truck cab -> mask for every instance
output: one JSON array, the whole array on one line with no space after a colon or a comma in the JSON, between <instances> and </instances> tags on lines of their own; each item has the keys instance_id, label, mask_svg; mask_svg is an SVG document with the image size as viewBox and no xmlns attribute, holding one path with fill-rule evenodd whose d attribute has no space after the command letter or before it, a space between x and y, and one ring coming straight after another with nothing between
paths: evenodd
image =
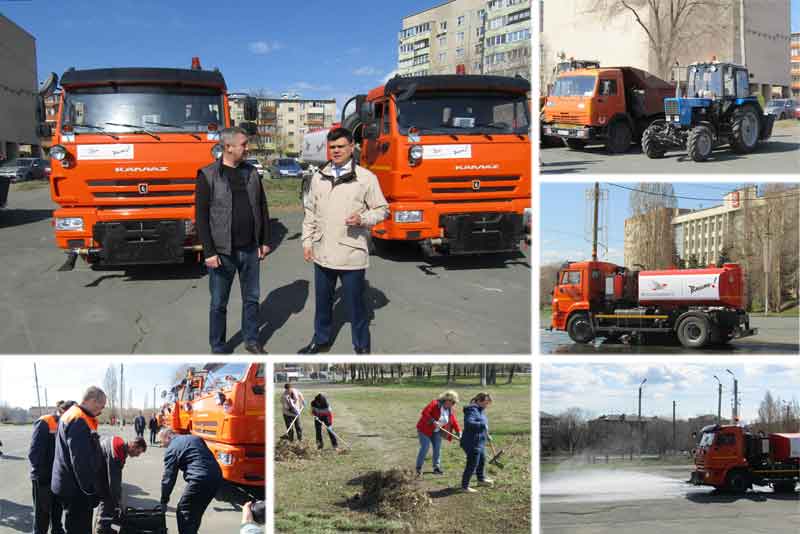
<instances>
[{"instance_id":1,"label":"truck cab","mask_svg":"<svg viewBox=\"0 0 800 534\"><path fill-rule=\"evenodd\" d=\"M587 334L584 329L591 326L576 317L588 317L587 312L598 312L604 305L606 279L624 271L624 269L614 264L595 261L566 263L559 272L557 282L553 291L551 324L553 329L570 331L569 322L573 322L572 331L580 330L580 338Z\"/></svg>"},{"instance_id":2,"label":"truck cab","mask_svg":"<svg viewBox=\"0 0 800 534\"><path fill-rule=\"evenodd\" d=\"M265 482L264 474L265 464L265 365L261 363L206 364L205 369L208 373L201 390L196 396L192 404L191 433L204 439L220 466L225 479L233 483L252 486L263 486Z\"/></svg>"},{"instance_id":3,"label":"truck cab","mask_svg":"<svg viewBox=\"0 0 800 534\"><path fill-rule=\"evenodd\" d=\"M393 241L417 241L427 254L473 254L518 251L522 242L524 213L530 210L531 164L529 82L523 79L492 76L438 75L392 79L367 94L354 97L357 112L346 115L347 103L343 108L343 125L354 131L360 148L360 164L376 174L390 208L390 216L371 230L377 246Z\"/></svg>"},{"instance_id":4,"label":"truck cab","mask_svg":"<svg viewBox=\"0 0 800 534\"><path fill-rule=\"evenodd\" d=\"M187 434L191 432L192 407L192 402L197 394L202 391L207 372L203 370L199 370L190 369L182 380L171 388L168 395L169 425L174 432L182 434Z\"/></svg>"}]
</instances>

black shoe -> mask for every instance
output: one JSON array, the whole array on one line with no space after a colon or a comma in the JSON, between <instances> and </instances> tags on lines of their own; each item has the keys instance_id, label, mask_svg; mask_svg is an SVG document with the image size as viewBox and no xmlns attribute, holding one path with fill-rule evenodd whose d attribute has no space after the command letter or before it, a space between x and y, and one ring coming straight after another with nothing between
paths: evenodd
<instances>
[{"instance_id":1,"label":"black shoe","mask_svg":"<svg viewBox=\"0 0 800 534\"><path fill-rule=\"evenodd\" d=\"M435 467L433 470L433 473L437 475L442 475L445 473L439 467Z\"/></svg>"},{"instance_id":2,"label":"black shoe","mask_svg":"<svg viewBox=\"0 0 800 534\"><path fill-rule=\"evenodd\" d=\"M262 345L255 343L245 344L245 349L248 353L253 354L267 354Z\"/></svg>"},{"instance_id":3,"label":"black shoe","mask_svg":"<svg viewBox=\"0 0 800 534\"><path fill-rule=\"evenodd\" d=\"M371 354L371 351L369 347L361 348L356 347L354 350L355 354Z\"/></svg>"},{"instance_id":4,"label":"black shoe","mask_svg":"<svg viewBox=\"0 0 800 534\"><path fill-rule=\"evenodd\" d=\"M324 344L320 344L313 341L304 347L298 350L298 354L317 354L321 352L328 352L331 347L330 343Z\"/></svg>"}]
</instances>

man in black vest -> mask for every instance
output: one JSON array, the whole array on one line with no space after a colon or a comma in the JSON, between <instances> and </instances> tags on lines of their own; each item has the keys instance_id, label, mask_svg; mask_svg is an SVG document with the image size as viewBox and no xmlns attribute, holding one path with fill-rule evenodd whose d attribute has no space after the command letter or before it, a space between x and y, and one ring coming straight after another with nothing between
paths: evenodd
<instances>
[{"instance_id":1,"label":"man in black vest","mask_svg":"<svg viewBox=\"0 0 800 534\"><path fill-rule=\"evenodd\" d=\"M260 274L259 261L264 259L269 252L270 233L269 214L265 193L256 169L244 161L247 153L248 135L242 128L225 128L220 133L220 140L223 150L222 158L198 171L196 194L196 224L208 270L211 296L209 338L212 354L229 352L226 346L227 305L234 277L238 271L243 303L242 316L242 332L246 350L253 354L263 354L264 350L258 339L258 318L260 295Z\"/></svg>"}]
</instances>

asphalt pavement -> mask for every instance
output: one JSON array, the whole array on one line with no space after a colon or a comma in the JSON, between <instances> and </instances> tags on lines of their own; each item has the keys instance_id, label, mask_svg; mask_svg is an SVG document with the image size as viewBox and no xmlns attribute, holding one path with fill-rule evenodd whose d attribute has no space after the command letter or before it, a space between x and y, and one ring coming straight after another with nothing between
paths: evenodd
<instances>
[{"instance_id":1,"label":"asphalt pavement","mask_svg":"<svg viewBox=\"0 0 800 534\"><path fill-rule=\"evenodd\" d=\"M32 531L32 515L31 484L29 478L29 463L27 457L32 425L0 425L0 439L3 443L0 467L0 534L28 533ZM153 508L159 504L164 448L150 446L144 454L136 458L129 458L123 472L123 505L138 508ZM241 505L252 499L236 488L226 484L209 506L203 518L201 533L236 533L241 522ZM167 514L167 528L170 533L178 533L174 510L185 484L180 474L171 497ZM136 436L131 424L122 429L103 425L98 431L101 436L118 434L127 440ZM242 488L258 498L263 498L263 491Z\"/></svg>"},{"instance_id":2,"label":"asphalt pavement","mask_svg":"<svg viewBox=\"0 0 800 534\"><path fill-rule=\"evenodd\" d=\"M796 494L776 494L769 488L758 488L740 496L719 492L707 487L696 487L685 483L692 466L685 469L657 468L600 472L585 470L578 472L544 475L541 480L542 491L540 524L542 534L667 534L684 533L727 534L743 532L760 533L783 533L796 532L800 519L800 496Z\"/></svg>"},{"instance_id":3,"label":"asphalt pavement","mask_svg":"<svg viewBox=\"0 0 800 534\"><path fill-rule=\"evenodd\" d=\"M208 352L208 278L200 266L154 266L123 270L93 270L79 259L74 272L58 272L66 257L54 244L51 214L54 207L47 188L22 191L12 189L7 210L0 211L0 258L5 276L0 277L0 353L136 353L143 354L202 353ZM478 354L530 353L531 335L531 267L527 253L500 256L466 257L427 261L415 247L401 247L386 258L373 255L367 277L369 284L366 294L370 314L373 353ZM300 236L302 213L297 211L273 209L274 252L261 264L261 340L270 354L293 354L313 336L314 291L312 266L303 262ZM352 353L349 324L337 292L332 353ZM232 350L243 352L240 330L241 302L237 281L233 287L228 312L228 335Z\"/></svg>"},{"instance_id":4,"label":"asphalt pavement","mask_svg":"<svg viewBox=\"0 0 800 534\"><path fill-rule=\"evenodd\" d=\"M796 174L800 172L800 120L789 119L776 122L771 139L759 144L754 152L744 155L733 153L727 145L715 149L710 160L698 163L679 151L670 151L662 159L649 159L638 145L634 145L624 154L610 155L602 145L592 145L581 150L573 150L565 147L541 148L541 173L545 176L553 174L579 174L583 173L600 174L739 174L765 175L774 174Z\"/></svg>"}]
</instances>

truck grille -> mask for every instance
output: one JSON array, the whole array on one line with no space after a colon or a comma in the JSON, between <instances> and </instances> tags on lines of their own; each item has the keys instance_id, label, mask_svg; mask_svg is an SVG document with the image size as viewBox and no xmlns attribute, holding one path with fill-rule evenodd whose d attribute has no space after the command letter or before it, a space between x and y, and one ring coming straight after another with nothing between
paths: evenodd
<instances>
[{"instance_id":1,"label":"truck grille","mask_svg":"<svg viewBox=\"0 0 800 534\"><path fill-rule=\"evenodd\" d=\"M559 112L555 112L550 115L550 120L547 122L560 123L565 123L570 124L581 125L588 124L588 119L586 114L581 113Z\"/></svg>"},{"instance_id":2,"label":"truck grille","mask_svg":"<svg viewBox=\"0 0 800 534\"><path fill-rule=\"evenodd\" d=\"M429 177L428 182L434 201L445 195L456 194L474 196L479 195L483 196L493 193L507 193L500 197L506 197L516 192L519 186L520 176L459 176L455 177ZM494 199L498 195L492 195Z\"/></svg>"},{"instance_id":3,"label":"truck grille","mask_svg":"<svg viewBox=\"0 0 800 534\"><path fill-rule=\"evenodd\" d=\"M679 114L678 102L673 100L674 101L667 100L665 103L665 114L670 115L675 115Z\"/></svg>"},{"instance_id":4,"label":"truck grille","mask_svg":"<svg viewBox=\"0 0 800 534\"><path fill-rule=\"evenodd\" d=\"M167 178L143 177L141 178L129 178L97 179L86 181L93 198L100 204L109 205L135 205L142 204L150 206L155 201L160 200L167 205L192 203L194 198L196 178Z\"/></svg>"}]
</instances>

